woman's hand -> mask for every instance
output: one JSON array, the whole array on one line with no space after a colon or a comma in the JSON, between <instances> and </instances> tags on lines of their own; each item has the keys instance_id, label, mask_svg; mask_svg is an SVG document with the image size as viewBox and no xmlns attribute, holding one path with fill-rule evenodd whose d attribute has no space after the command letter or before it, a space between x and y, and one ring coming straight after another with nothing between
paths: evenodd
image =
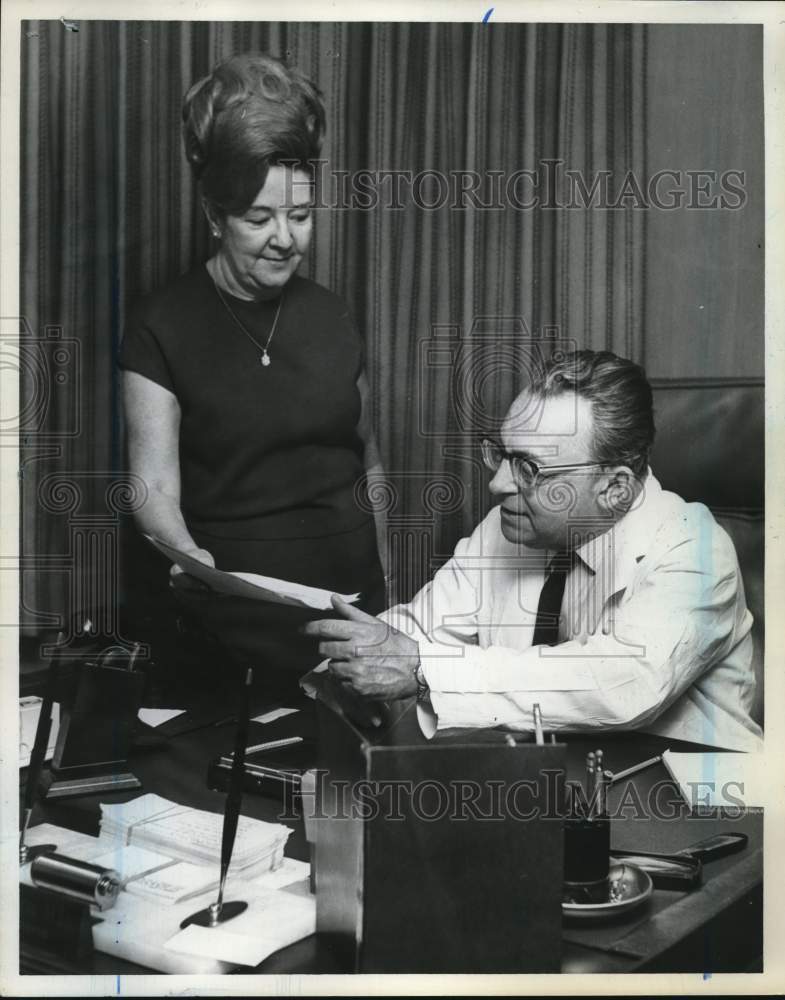
<instances>
[{"instance_id":1,"label":"woman's hand","mask_svg":"<svg viewBox=\"0 0 785 1000\"><path fill-rule=\"evenodd\" d=\"M185 591L192 590L208 590L207 585L185 571L178 564L173 564L170 570L170 585L176 589ZM190 557L210 567L215 567L215 560L210 552L200 547L184 551Z\"/></svg>"}]
</instances>

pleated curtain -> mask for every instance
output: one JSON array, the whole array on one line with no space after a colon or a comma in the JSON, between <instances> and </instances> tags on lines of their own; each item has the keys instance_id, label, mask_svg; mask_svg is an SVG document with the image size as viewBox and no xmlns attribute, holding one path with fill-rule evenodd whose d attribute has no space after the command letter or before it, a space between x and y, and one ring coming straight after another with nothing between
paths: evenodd
<instances>
[{"instance_id":1,"label":"pleated curtain","mask_svg":"<svg viewBox=\"0 0 785 1000\"><path fill-rule=\"evenodd\" d=\"M226 56L251 49L268 51L300 66L323 90L329 120L322 171L324 207L317 210L313 243L302 271L347 299L366 342L367 369L374 395L374 420L388 481L369 485L387 500L399 597L408 598L488 509L487 480L477 456L477 436L496 423L522 383L528 345L542 341L610 349L642 361L644 299L644 216L632 206L575 208L513 205L505 185L517 171L545 171L549 161L589 179L605 174L616 191L627 176L645 174L646 30L644 25L92 22L28 21L22 29L21 292L24 337L43 360L43 376L21 364L22 400L42 391L47 403L22 439L23 623L30 632L50 626L82 604L123 594L113 525L132 504L133 487L124 484L123 427L116 357L129 304L210 256L210 238L180 141L180 102L187 87ZM339 188L364 170L374 181L374 198L353 199ZM397 208L385 170L420 179L415 195L406 182ZM476 200L454 194L470 171L482 178ZM67 348L62 369L52 359L59 343ZM532 195L523 180L513 193Z\"/></svg>"}]
</instances>

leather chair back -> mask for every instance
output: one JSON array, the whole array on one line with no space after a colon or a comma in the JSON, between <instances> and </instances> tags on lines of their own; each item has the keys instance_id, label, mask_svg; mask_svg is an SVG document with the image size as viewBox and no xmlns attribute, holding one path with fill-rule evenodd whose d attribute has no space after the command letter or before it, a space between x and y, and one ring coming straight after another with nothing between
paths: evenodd
<instances>
[{"instance_id":1,"label":"leather chair back","mask_svg":"<svg viewBox=\"0 0 785 1000\"><path fill-rule=\"evenodd\" d=\"M734 542L743 576L747 605L753 616L754 665L758 684L752 716L763 724L764 579L764 500L765 490L764 383L728 384L718 380L702 380L698 382L653 382L657 434L651 460L652 469L663 486L689 501L700 501L707 505Z\"/></svg>"}]
</instances>

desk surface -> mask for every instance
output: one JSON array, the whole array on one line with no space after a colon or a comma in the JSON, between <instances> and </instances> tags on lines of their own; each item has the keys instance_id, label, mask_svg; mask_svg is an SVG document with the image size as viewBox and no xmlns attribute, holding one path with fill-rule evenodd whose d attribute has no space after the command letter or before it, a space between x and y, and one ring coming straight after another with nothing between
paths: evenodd
<instances>
[{"instance_id":1,"label":"desk surface","mask_svg":"<svg viewBox=\"0 0 785 1000\"><path fill-rule=\"evenodd\" d=\"M697 816L675 808L675 819L651 817L649 808L655 800L664 810L681 800L661 764L612 789L609 805L613 816L611 846L615 850L673 852L721 831L741 831L750 838L746 849L705 866L703 885L690 893L658 890L641 909L604 923L564 923L562 971L572 973L662 971L681 972L758 971L762 947L762 874L763 812L718 815L716 809ZM205 779L209 761L231 746L232 725L217 726L204 720L216 715L202 717L188 714L161 727L161 735L169 734L164 746L137 750L130 761L133 772L143 781L144 790L203 809L221 812L224 794L208 790ZM568 778L580 778L587 750L603 746L607 767L617 771L661 752L666 744L658 737L632 734L568 739ZM259 966L258 973L336 973L344 971L324 941L315 935L276 953ZM33 822L48 821L94 835L98 834L99 800L122 802L139 793L79 798L37 807ZM302 711L265 725L250 724L250 744L314 728L309 702ZM97 974L137 974L151 971L97 952L82 971ZM281 806L265 797L246 795L243 812L264 821L278 818ZM286 822L293 828L286 854L304 861L310 856L301 823ZM49 972L28 956L22 972ZM673 750L696 749L668 741Z\"/></svg>"}]
</instances>

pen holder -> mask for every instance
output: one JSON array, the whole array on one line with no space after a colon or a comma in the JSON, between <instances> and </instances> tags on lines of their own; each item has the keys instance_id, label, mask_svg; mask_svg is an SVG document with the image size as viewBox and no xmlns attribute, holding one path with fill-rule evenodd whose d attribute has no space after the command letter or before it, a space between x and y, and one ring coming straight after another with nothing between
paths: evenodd
<instances>
[{"instance_id":1,"label":"pen holder","mask_svg":"<svg viewBox=\"0 0 785 1000\"><path fill-rule=\"evenodd\" d=\"M58 696L60 707L60 725L50 770L41 775L40 790L44 798L57 798L140 788L142 783L128 770L127 758L131 747L131 739L143 693L145 677L141 672L87 660L69 666L63 675Z\"/></svg>"},{"instance_id":2,"label":"pen holder","mask_svg":"<svg viewBox=\"0 0 785 1000\"><path fill-rule=\"evenodd\" d=\"M609 875L610 830L610 819L606 816L590 818L570 816L564 819L564 884L585 886L602 883Z\"/></svg>"}]
</instances>

